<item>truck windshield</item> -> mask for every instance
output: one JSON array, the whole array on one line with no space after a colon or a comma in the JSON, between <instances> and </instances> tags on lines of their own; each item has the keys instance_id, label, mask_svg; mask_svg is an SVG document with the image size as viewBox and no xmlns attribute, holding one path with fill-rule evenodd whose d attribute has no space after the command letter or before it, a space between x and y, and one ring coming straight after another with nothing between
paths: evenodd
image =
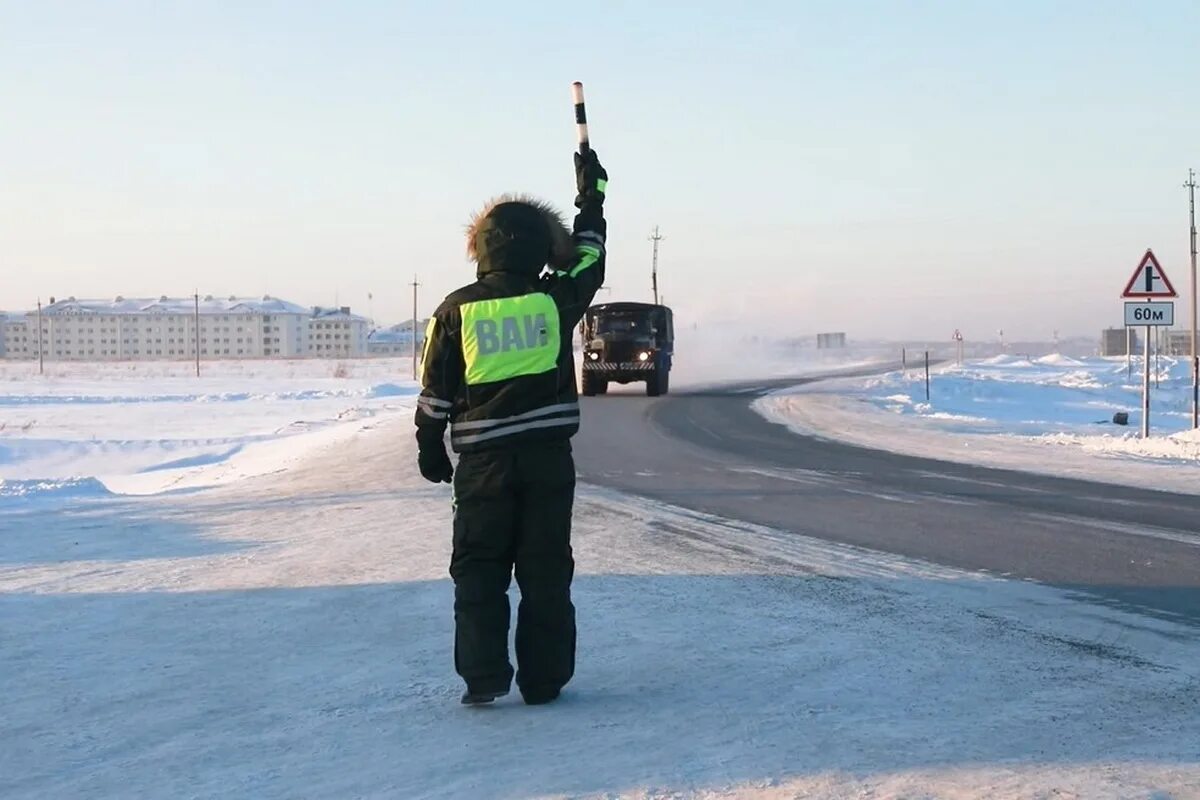
<instances>
[{"instance_id":1,"label":"truck windshield","mask_svg":"<svg viewBox=\"0 0 1200 800\"><path fill-rule=\"evenodd\" d=\"M642 332L650 330L646 319L631 315L605 315L597 318L595 322L595 330L597 334L614 333Z\"/></svg>"}]
</instances>

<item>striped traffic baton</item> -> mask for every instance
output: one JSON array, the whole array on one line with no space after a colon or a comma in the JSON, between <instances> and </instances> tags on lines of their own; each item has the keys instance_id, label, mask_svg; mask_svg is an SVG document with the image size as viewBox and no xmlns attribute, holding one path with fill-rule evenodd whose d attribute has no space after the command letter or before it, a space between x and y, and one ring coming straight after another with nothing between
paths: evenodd
<instances>
[{"instance_id":1,"label":"striped traffic baton","mask_svg":"<svg viewBox=\"0 0 1200 800\"><path fill-rule=\"evenodd\" d=\"M577 81L572 84L572 93L577 130L579 150L580 154L586 154L590 148L583 89L583 84Z\"/></svg>"}]
</instances>

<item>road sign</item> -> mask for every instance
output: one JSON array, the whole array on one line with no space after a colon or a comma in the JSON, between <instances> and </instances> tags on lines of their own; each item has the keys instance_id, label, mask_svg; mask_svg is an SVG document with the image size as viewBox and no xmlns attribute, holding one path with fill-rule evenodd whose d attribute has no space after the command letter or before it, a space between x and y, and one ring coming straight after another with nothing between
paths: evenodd
<instances>
[{"instance_id":1,"label":"road sign","mask_svg":"<svg viewBox=\"0 0 1200 800\"><path fill-rule=\"evenodd\" d=\"M1143 352L1143 368L1142 417L1141 438L1148 438L1150 434L1150 414L1151 410L1150 395L1150 345L1153 327L1171 326L1174 321L1174 304L1169 302L1127 303L1125 305L1125 318L1127 330L1134 326L1145 326L1145 344ZM1127 284L1122 296L1128 299L1140 298L1148 300L1178 297L1169 279L1151 250L1147 249L1137 268ZM1132 353L1127 353L1127 362L1131 366Z\"/></svg>"},{"instance_id":2,"label":"road sign","mask_svg":"<svg viewBox=\"0 0 1200 800\"><path fill-rule=\"evenodd\" d=\"M1151 250L1148 249L1122 294L1123 298L1176 298L1177 294L1167 276Z\"/></svg>"},{"instance_id":3,"label":"road sign","mask_svg":"<svg viewBox=\"0 0 1200 800\"><path fill-rule=\"evenodd\" d=\"M1148 326L1169 327L1174 325L1174 302L1125 302L1125 323L1126 327L1135 326Z\"/></svg>"}]
</instances>

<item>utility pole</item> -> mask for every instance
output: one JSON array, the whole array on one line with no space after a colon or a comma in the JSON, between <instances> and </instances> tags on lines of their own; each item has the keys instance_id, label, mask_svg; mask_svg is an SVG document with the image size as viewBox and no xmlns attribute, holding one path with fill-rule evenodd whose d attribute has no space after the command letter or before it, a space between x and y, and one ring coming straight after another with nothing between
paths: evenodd
<instances>
[{"instance_id":1,"label":"utility pole","mask_svg":"<svg viewBox=\"0 0 1200 800\"><path fill-rule=\"evenodd\" d=\"M200 326L199 303L198 288L194 293L194 334L195 362L196 376L199 378L201 374L200 365Z\"/></svg>"},{"instance_id":2,"label":"utility pole","mask_svg":"<svg viewBox=\"0 0 1200 800\"><path fill-rule=\"evenodd\" d=\"M417 275L414 275L414 280L412 284L413 292L412 342L412 372L414 380L421 380L418 371L418 314L417 310L418 304L418 287L420 286Z\"/></svg>"},{"instance_id":3,"label":"utility pole","mask_svg":"<svg viewBox=\"0 0 1200 800\"><path fill-rule=\"evenodd\" d=\"M1193 396L1192 401L1192 429L1200 428L1200 358L1198 358L1197 341L1197 235L1195 216L1195 195L1196 183L1194 170L1189 168L1188 181L1184 185L1189 191L1190 221L1190 248L1191 284L1190 291L1191 313L1191 343L1190 352L1191 356Z\"/></svg>"},{"instance_id":4,"label":"utility pole","mask_svg":"<svg viewBox=\"0 0 1200 800\"><path fill-rule=\"evenodd\" d=\"M43 330L42 304L39 297L37 304L38 345L39 365L39 375L44 374L44 361Z\"/></svg>"},{"instance_id":5,"label":"utility pole","mask_svg":"<svg viewBox=\"0 0 1200 800\"><path fill-rule=\"evenodd\" d=\"M652 288L655 305L659 304L657 273L659 242L665 238L660 235L658 226L656 224L653 235L649 238L653 243L652 272Z\"/></svg>"}]
</instances>

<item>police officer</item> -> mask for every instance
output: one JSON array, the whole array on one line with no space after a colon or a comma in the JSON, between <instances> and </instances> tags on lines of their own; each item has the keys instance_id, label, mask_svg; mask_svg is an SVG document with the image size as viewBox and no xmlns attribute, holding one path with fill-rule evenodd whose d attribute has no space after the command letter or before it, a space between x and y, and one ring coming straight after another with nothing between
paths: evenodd
<instances>
[{"instance_id":1,"label":"police officer","mask_svg":"<svg viewBox=\"0 0 1200 800\"><path fill-rule=\"evenodd\" d=\"M477 281L449 295L432 316L427 330L416 419L420 474L432 482L454 482L453 552L449 571L455 583L455 667L466 683L463 704L489 703L509 692L514 675L508 653L509 605L507 591L514 571L521 595L515 641L518 687L526 704L551 703L573 675L576 643L575 613L570 590L574 569L570 532L575 476L570 440L580 425L571 335L604 280L606 224L602 212L608 176L593 151L575 155L577 194L573 231L568 231L561 216L548 205L526 197L507 195L488 203L467 228L467 253L477 264ZM454 470L443 443L447 424L458 464Z\"/></svg>"}]
</instances>

